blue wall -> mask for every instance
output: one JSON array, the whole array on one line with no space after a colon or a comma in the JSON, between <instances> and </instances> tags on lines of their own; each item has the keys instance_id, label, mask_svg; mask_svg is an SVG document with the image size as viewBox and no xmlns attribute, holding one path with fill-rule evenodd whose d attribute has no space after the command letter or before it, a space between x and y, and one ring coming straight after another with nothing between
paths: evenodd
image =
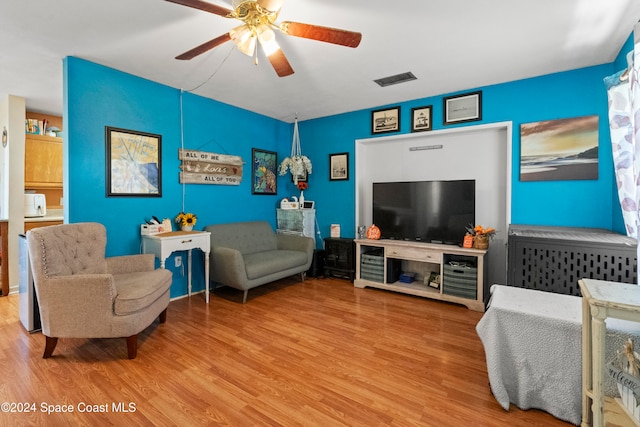
<instances>
[{"instance_id":1,"label":"blue wall","mask_svg":"<svg viewBox=\"0 0 640 427\"><path fill-rule=\"evenodd\" d=\"M65 154L65 191L69 222L98 221L107 227L107 256L140 252L140 224L153 215L162 218L173 218L181 211L184 187L185 211L196 213L198 218L196 230L210 224L257 219L269 220L275 228L275 208L281 198L275 196L251 195L251 168L252 148L289 153L292 134L292 125L188 93L162 85L70 56L64 63L65 110L64 115L66 135ZM106 173L105 126L117 127L162 135L162 198L106 197L105 179ZM179 169L178 150L181 145L181 103L184 117L184 147L190 149L240 156L244 162L242 183L238 186L191 184L183 186L179 182ZM186 280L181 269L172 268L174 272L174 281L171 292L172 297L186 293ZM194 290L205 289L201 275L194 274ZM194 256L194 271L201 271L201 257ZM172 256L166 264L171 268L174 264Z\"/></svg>"},{"instance_id":2,"label":"blue wall","mask_svg":"<svg viewBox=\"0 0 640 427\"><path fill-rule=\"evenodd\" d=\"M459 126L513 121L512 148L512 223L604 228L624 232L624 228L614 219L622 215L613 194L614 187L611 147L607 116L607 97L602 78L613 73L613 64L599 66L496 85L470 89L464 92L482 90L482 120ZM356 112L302 122L300 126L302 151L314 161L314 171L309 180L309 189L305 193L305 198L316 201L321 232L327 235L331 223L340 223L343 236L354 236L355 198L354 140L371 138L370 126L371 116L370 110ZM538 121L584 116L599 115L599 179L595 181L569 181L519 182L520 137L520 124ZM433 104L433 130L454 127L443 125L442 108L444 95L397 104L401 107L401 133L410 133L410 114L412 108ZM328 153L350 151L350 181L328 181ZM326 209L337 206L341 209Z\"/></svg>"},{"instance_id":3,"label":"blue wall","mask_svg":"<svg viewBox=\"0 0 640 427\"><path fill-rule=\"evenodd\" d=\"M65 161L68 166L65 179L69 222L96 221L104 223L108 230L107 255L138 253L140 248L139 225L152 215L173 218L182 208L182 191L185 190L185 209L198 215L197 229L209 224L265 218L275 226L275 209L281 198L299 193L288 176L278 178L278 196L251 195L251 148L258 148L277 152L279 161L290 153L292 125L152 82L83 60L71 57L65 60ZM468 90L483 90L483 120L466 125L513 121L512 223L553 225L603 228L623 232L615 190L607 116L607 99L602 79L620 67L616 63ZM305 198L317 202L317 216L322 237L328 236L330 224L341 223L343 237L354 236L355 196L355 140L372 137L370 131L371 109L381 108L373 106L369 109L301 122L300 134L303 153L313 160L313 168ZM592 181L519 182L520 123L597 114L600 118L600 150L599 179ZM162 156L163 194L161 198L109 198L105 196L105 126L162 134ZM179 184L178 148L181 144L181 108L184 121L184 148L241 156L245 162L243 182L238 186ZM401 133L410 133L410 108L433 104L433 129L442 129L442 103L443 95L401 103ZM350 152L350 179L346 181L329 181L329 153ZM181 271L174 269L173 296L186 294L186 281ZM203 289L202 277L194 274L194 290ZM202 268L199 256L193 270Z\"/></svg>"}]
</instances>

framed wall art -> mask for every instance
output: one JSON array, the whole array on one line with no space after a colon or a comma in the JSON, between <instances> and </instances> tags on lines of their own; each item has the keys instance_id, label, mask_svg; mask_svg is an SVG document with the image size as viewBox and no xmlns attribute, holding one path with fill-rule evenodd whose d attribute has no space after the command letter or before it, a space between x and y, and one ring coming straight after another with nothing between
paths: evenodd
<instances>
[{"instance_id":1,"label":"framed wall art","mask_svg":"<svg viewBox=\"0 0 640 427\"><path fill-rule=\"evenodd\" d=\"M520 181L598 180L599 154L599 115L550 120L521 124L520 129L521 140Z\"/></svg>"},{"instance_id":2,"label":"framed wall art","mask_svg":"<svg viewBox=\"0 0 640 427\"><path fill-rule=\"evenodd\" d=\"M371 125L372 127L372 134L378 134L392 132L398 132L400 129L400 106L391 108L372 111Z\"/></svg>"},{"instance_id":3,"label":"framed wall art","mask_svg":"<svg viewBox=\"0 0 640 427\"><path fill-rule=\"evenodd\" d=\"M137 197L162 197L161 139L161 135L106 126L105 130L106 148L106 197L120 196Z\"/></svg>"},{"instance_id":4,"label":"framed wall art","mask_svg":"<svg viewBox=\"0 0 640 427\"><path fill-rule=\"evenodd\" d=\"M253 148L252 151L252 194L263 195L277 195L277 169L278 165L277 160L277 153L269 151Z\"/></svg>"},{"instance_id":5,"label":"framed wall art","mask_svg":"<svg viewBox=\"0 0 640 427\"><path fill-rule=\"evenodd\" d=\"M412 108L411 119L411 132L415 132L428 131L432 129L432 106L425 106L425 107Z\"/></svg>"},{"instance_id":6,"label":"framed wall art","mask_svg":"<svg viewBox=\"0 0 640 427\"><path fill-rule=\"evenodd\" d=\"M443 98L444 125L448 125L465 122L482 120L482 92L480 91L468 93Z\"/></svg>"},{"instance_id":7,"label":"framed wall art","mask_svg":"<svg viewBox=\"0 0 640 427\"><path fill-rule=\"evenodd\" d=\"M331 181L342 180L349 180L349 152L343 153L329 154L329 164L330 168L329 175Z\"/></svg>"}]
</instances>

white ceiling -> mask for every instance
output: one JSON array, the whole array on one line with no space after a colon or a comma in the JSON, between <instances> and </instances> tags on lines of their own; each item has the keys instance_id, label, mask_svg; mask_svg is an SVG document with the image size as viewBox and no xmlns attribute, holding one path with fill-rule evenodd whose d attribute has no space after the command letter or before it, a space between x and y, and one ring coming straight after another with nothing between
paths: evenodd
<instances>
[{"instance_id":1,"label":"white ceiling","mask_svg":"<svg viewBox=\"0 0 640 427\"><path fill-rule=\"evenodd\" d=\"M238 52L231 41L190 61L174 60L176 56L237 26L237 21L161 0L3 0L0 5L0 93L25 97L28 110L52 114L62 114L62 58L74 56L291 123L296 113L304 120L557 72L612 62L640 17L640 0L408 0L393 2L386 0L288 0L282 8L278 22L289 20L352 30L363 33L362 43L355 49L277 34L278 40L295 71L294 75L279 79L265 57L255 67L253 59ZM381 89L372 80L408 71L413 72L418 80ZM207 0L230 9L232 0Z\"/></svg>"}]
</instances>

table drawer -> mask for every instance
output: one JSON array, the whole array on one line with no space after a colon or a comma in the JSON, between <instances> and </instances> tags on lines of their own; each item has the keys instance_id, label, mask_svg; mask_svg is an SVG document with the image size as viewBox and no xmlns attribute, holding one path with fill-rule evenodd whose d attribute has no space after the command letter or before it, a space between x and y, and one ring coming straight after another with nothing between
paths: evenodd
<instances>
[{"instance_id":1,"label":"table drawer","mask_svg":"<svg viewBox=\"0 0 640 427\"><path fill-rule=\"evenodd\" d=\"M415 260L419 261L437 263L442 263L442 253L429 251L422 249L410 247L387 247L386 250L386 256L391 258L395 258Z\"/></svg>"}]
</instances>

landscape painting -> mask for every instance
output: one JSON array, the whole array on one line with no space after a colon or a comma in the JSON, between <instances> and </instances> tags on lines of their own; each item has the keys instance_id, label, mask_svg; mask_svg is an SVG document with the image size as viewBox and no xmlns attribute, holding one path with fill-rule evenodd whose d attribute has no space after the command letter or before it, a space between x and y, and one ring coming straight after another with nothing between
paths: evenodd
<instances>
[{"instance_id":1,"label":"landscape painting","mask_svg":"<svg viewBox=\"0 0 640 427\"><path fill-rule=\"evenodd\" d=\"M598 180L598 115L583 117L535 122L521 125L521 150L520 181L590 180Z\"/></svg>"}]
</instances>

